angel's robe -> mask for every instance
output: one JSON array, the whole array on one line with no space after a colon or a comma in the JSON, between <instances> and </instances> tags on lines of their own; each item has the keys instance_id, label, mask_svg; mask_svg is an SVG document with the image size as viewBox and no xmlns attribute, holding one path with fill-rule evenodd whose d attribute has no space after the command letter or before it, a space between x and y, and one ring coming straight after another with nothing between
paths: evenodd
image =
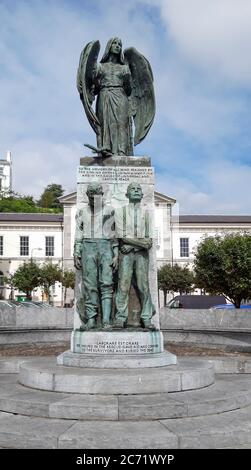
<instances>
[{"instance_id":1,"label":"angel's robe","mask_svg":"<svg viewBox=\"0 0 251 470\"><path fill-rule=\"evenodd\" d=\"M131 75L128 65L109 62L100 63L97 69L95 80L97 84L98 94L96 109L97 116L101 125L101 132L97 136L97 147L110 152L115 155L133 155L133 146L132 125L129 98L132 89L131 84Z\"/></svg>"}]
</instances>

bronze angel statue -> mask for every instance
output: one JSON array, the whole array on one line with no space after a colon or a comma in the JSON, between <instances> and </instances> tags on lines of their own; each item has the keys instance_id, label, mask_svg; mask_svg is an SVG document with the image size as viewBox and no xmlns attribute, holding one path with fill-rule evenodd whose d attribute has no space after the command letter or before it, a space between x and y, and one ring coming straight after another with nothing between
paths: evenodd
<instances>
[{"instance_id":1,"label":"bronze angel statue","mask_svg":"<svg viewBox=\"0 0 251 470\"><path fill-rule=\"evenodd\" d=\"M77 76L77 86L84 109L90 124L97 135L97 148L89 145L92 150L102 156L117 155L133 155L133 144L137 145L144 139L152 125L155 113L155 101L153 85L153 74L148 60L134 48L127 48L123 53L121 40L116 37L108 41L104 54L99 64L97 62L100 46L99 41L94 41L87 44L81 53ZM97 94L95 113L91 106ZM133 120L135 132L133 136Z\"/></svg>"}]
</instances>

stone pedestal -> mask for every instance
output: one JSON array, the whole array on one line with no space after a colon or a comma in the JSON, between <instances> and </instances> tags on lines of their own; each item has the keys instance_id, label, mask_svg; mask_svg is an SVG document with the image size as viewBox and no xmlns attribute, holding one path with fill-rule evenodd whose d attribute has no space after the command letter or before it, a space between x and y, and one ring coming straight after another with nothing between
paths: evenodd
<instances>
[{"instance_id":1,"label":"stone pedestal","mask_svg":"<svg viewBox=\"0 0 251 470\"><path fill-rule=\"evenodd\" d=\"M161 331L130 331L127 329L124 331L113 331L109 332L103 331L95 332L97 331L84 332L75 330L72 334L71 343L71 351L75 353L96 354L101 355L120 354L152 354L159 353L164 351L163 342L163 337Z\"/></svg>"},{"instance_id":2,"label":"stone pedestal","mask_svg":"<svg viewBox=\"0 0 251 470\"><path fill-rule=\"evenodd\" d=\"M84 376L88 369L99 369L99 374L105 369L129 369L147 369L164 368L177 363L176 356L164 351L162 334L159 330L159 321L157 283L157 272L155 238L154 221L154 170L148 157L113 156L108 158L94 157L82 157L77 172L77 213L81 215L81 220L88 216L88 207L89 201L86 193L89 184L95 182L102 185L103 195L102 207L110 214L114 214L114 223L117 239L126 235L117 236L117 214L122 213L129 203L126 195L129 183L140 183L143 193L143 197L140 203L140 211L147 215L149 226L149 237L153 242L152 248L147 252L149 257L149 269L148 273L150 293L155 313L151 320L156 330L154 331L142 328L140 319L141 307L136 288L132 284L129 299L129 313L126 328L117 329L112 326L109 331L102 329L102 313L98 313L95 329L83 331L80 318L84 311L82 272L77 270L76 276L74 330L71 337L71 350L60 355L57 360L57 365L82 369ZM115 313L115 303L113 298L113 304L111 318L111 326L113 324ZM93 232L93 221L91 238L98 238ZM116 289L116 275L114 281L114 292ZM126 375L123 380L127 381ZM137 233L136 237L141 238Z\"/></svg>"},{"instance_id":3,"label":"stone pedestal","mask_svg":"<svg viewBox=\"0 0 251 470\"><path fill-rule=\"evenodd\" d=\"M149 157L114 156L109 158L93 157L82 157L77 172L77 210L84 210L88 205L88 199L86 193L88 184L95 182L102 184L104 195L104 207L114 210L128 205L128 199L126 195L128 185L133 182L140 183L144 196L140 205L143 210L148 212L151 221L150 234L153 241L153 246L149 252L149 281L151 296L155 309L155 314L151 322L159 329L158 297L157 288L157 274L154 220L154 170L151 166L151 161ZM132 285L130 294L129 307L128 326L136 327L140 327L140 307L139 300ZM75 304L77 308L81 308L81 303L79 300L83 294L81 287L81 273L77 272L75 296ZM75 312L74 321L74 329L78 329L80 326L79 312ZM98 319L98 327L101 323L100 317ZM112 317L115 314L113 306Z\"/></svg>"},{"instance_id":4,"label":"stone pedestal","mask_svg":"<svg viewBox=\"0 0 251 470\"><path fill-rule=\"evenodd\" d=\"M164 351L163 340L163 334L159 331L135 331L131 330L106 332L104 331L96 331L84 332L76 330L72 332L71 343L71 351L67 351L58 356L57 361L58 365L88 368L124 368L133 369L131 368L161 367L176 364L177 360L175 355Z\"/></svg>"}]
</instances>

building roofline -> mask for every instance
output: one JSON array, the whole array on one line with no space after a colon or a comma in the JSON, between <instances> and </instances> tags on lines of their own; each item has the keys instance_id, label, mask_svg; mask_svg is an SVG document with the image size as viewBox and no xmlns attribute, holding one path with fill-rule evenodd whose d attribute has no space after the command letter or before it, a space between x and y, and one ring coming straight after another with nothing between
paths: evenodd
<instances>
[{"instance_id":1,"label":"building roofline","mask_svg":"<svg viewBox=\"0 0 251 470\"><path fill-rule=\"evenodd\" d=\"M59 223L63 222L63 214L37 213L12 213L0 212L0 222L10 221L17 222L61 222Z\"/></svg>"},{"instance_id":2,"label":"building roofline","mask_svg":"<svg viewBox=\"0 0 251 470\"><path fill-rule=\"evenodd\" d=\"M61 203L62 204L66 203L67 201L68 203L68 200L73 198L77 196L77 192L75 191L70 193L69 193L58 198L58 199Z\"/></svg>"},{"instance_id":3,"label":"building roofline","mask_svg":"<svg viewBox=\"0 0 251 470\"><path fill-rule=\"evenodd\" d=\"M172 202L174 204L176 203L176 199L173 198L157 191L154 191L154 195L167 202Z\"/></svg>"},{"instance_id":4,"label":"building roofline","mask_svg":"<svg viewBox=\"0 0 251 470\"><path fill-rule=\"evenodd\" d=\"M180 215L179 218L179 222L183 224L198 224L196 223L205 224L251 224L251 215L194 215L190 214L192 215Z\"/></svg>"}]
</instances>

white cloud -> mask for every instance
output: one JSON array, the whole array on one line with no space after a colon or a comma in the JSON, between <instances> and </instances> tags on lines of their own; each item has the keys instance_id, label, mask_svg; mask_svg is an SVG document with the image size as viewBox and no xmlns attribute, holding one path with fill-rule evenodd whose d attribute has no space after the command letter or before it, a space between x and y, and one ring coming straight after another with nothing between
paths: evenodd
<instances>
[{"instance_id":1,"label":"white cloud","mask_svg":"<svg viewBox=\"0 0 251 470\"><path fill-rule=\"evenodd\" d=\"M223 160L208 162L201 172L201 177L196 184L187 178L170 177L169 173L157 175L157 186L158 190L176 199L182 214L190 213L195 214L241 214L245 215L250 213L250 193L251 167L240 164L239 162L233 163Z\"/></svg>"},{"instance_id":2,"label":"white cloud","mask_svg":"<svg viewBox=\"0 0 251 470\"><path fill-rule=\"evenodd\" d=\"M251 1L240 0L130 0L123 2L115 0L79 1L58 0L45 2L41 0L35 2L19 0L12 8L7 0L0 2L1 27L0 56L0 155L4 154L8 148L12 151L14 162L14 182L16 190L38 196L44 187L51 182L61 183L65 188L71 190L75 188L75 171L80 159L85 153L82 143L95 144L95 136L86 119L75 85L75 80L80 51L86 43L99 38L103 52L107 40L112 36L118 35L122 37L124 47L134 46L149 59L154 71L157 100L157 114L154 126L142 145L135 149L136 154L151 152L152 164L160 163L166 175L159 179L160 189L179 200L185 209L190 212L235 211L248 211L248 199L245 188L241 183L251 173L241 164L228 163L227 159L233 159L232 148L245 147L246 156L250 146L251 126L249 106L245 92L250 86ZM221 185L224 189L221 194L213 169L220 161L219 174L225 167L225 174ZM196 169L185 178L177 178L178 170L187 166ZM237 174L235 202L228 191L230 181ZM186 148L186 142L192 143L197 152L191 159L191 149ZM194 183L199 174L206 187ZM162 33L165 24L167 34ZM216 164L215 152L219 159Z\"/></svg>"},{"instance_id":3,"label":"white cloud","mask_svg":"<svg viewBox=\"0 0 251 470\"><path fill-rule=\"evenodd\" d=\"M46 186L51 183L62 184L63 189L67 192L71 192L76 190L76 173L79 162L79 158L84 155L84 150L78 142L72 142L68 145L64 144L47 142L36 140L19 141L13 150L13 174L14 190L23 194L31 194L38 197Z\"/></svg>"},{"instance_id":4,"label":"white cloud","mask_svg":"<svg viewBox=\"0 0 251 470\"><path fill-rule=\"evenodd\" d=\"M237 84L241 84L250 87L251 79L251 58L250 54L251 40L251 0L159 0L163 19L166 24L169 36L181 54L190 62L210 73L210 79L217 77L223 79L231 80Z\"/></svg>"}]
</instances>

